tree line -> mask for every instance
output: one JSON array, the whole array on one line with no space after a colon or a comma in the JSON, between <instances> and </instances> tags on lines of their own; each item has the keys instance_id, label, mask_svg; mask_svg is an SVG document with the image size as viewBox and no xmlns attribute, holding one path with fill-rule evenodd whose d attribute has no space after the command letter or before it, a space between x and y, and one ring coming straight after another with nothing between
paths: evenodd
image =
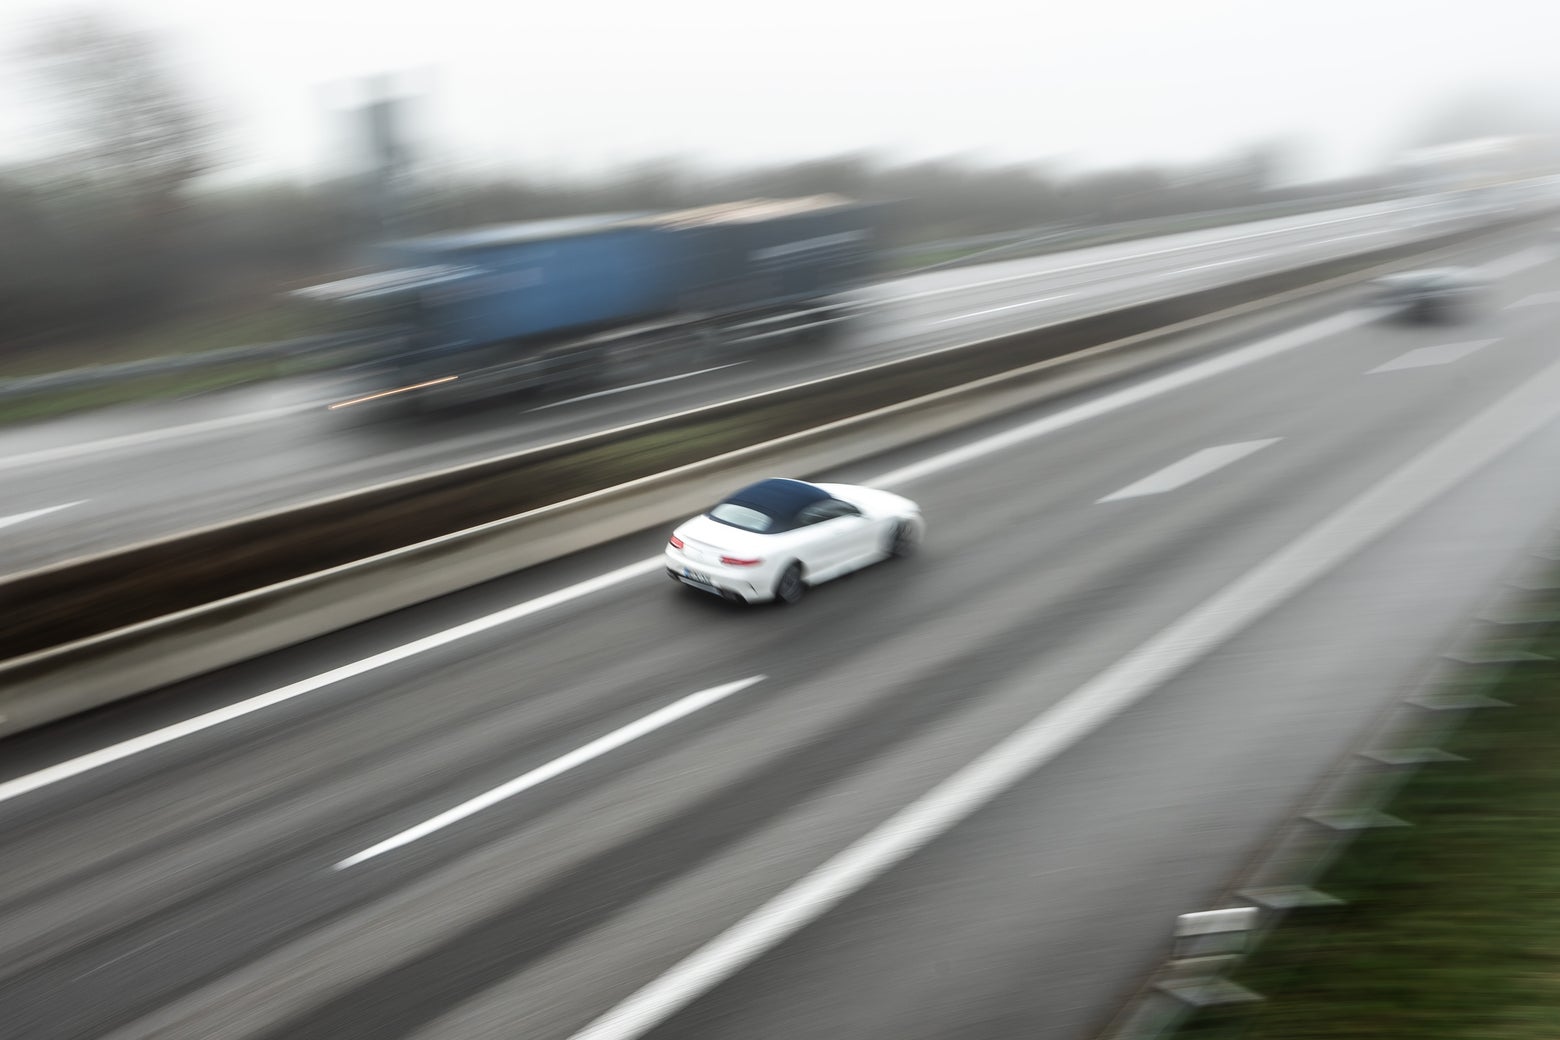
<instances>
[{"instance_id":1,"label":"tree line","mask_svg":"<svg viewBox=\"0 0 1560 1040\"><path fill-rule=\"evenodd\" d=\"M387 234L370 185L362 179L211 189L204 178L217 164L219 128L173 72L156 38L91 16L61 19L31 43L22 57L54 107L50 115L59 147L48 159L0 170L0 349L28 349L64 337L102 336L154 327L173 318L257 305L277 293L350 271L360 247ZM1275 187L1282 155L1273 147L1254 147L1223 161L1192 169L1150 165L1066 176L1036 166L988 167L951 159L891 165L860 154L716 174L671 162L646 163L581 181L426 172L411 183L395 232L411 233L589 213L679 208L745 198L837 193L858 199L892 201L888 246L1055 225L1107 223L1281 201L1303 193ZM1383 183L1369 179L1305 188L1306 193L1379 190Z\"/></svg>"}]
</instances>

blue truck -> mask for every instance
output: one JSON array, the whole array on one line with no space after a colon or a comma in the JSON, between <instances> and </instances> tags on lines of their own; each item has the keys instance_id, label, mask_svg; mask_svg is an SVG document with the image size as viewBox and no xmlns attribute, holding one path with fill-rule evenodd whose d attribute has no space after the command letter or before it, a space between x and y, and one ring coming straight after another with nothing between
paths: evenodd
<instances>
[{"instance_id":1,"label":"blue truck","mask_svg":"<svg viewBox=\"0 0 1560 1040\"><path fill-rule=\"evenodd\" d=\"M375 272L301 290L294 294L325 305L383 333L373 353L352 373L351 390L331 407L423 407L523 390L541 390L618 380L710 359L732 349L827 335L855 313L847 293L874 273L881 207L828 195L794 199L756 200L663 213L626 213L498 226L387 243L373 251Z\"/></svg>"}]
</instances>

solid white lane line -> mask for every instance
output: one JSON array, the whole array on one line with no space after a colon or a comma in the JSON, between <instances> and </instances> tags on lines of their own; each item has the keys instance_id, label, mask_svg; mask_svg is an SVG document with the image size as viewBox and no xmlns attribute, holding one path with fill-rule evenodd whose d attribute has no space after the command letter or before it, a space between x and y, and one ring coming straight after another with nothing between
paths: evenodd
<instances>
[{"instance_id":1,"label":"solid white lane line","mask_svg":"<svg viewBox=\"0 0 1560 1040\"><path fill-rule=\"evenodd\" d=\"M358 676L659 571L665 566L659 555L636 563L276 689L0 784L0 803ZM1373 311L1342 313L1257 342L1234 351L1096 398L1024 425L871 478L865 483L890 487L913 482L1205 379L1359 326L1373 319Z\"/></svg>"},{"instance_id":2,"label":"solid white lane line","mask_svg":"<svg viewBox=\"0 0 1560 1040\"><path fill-rule=\"evenodd\" d=\"M337 870L346 869L418 840L545 782L752 686L762 681L766 676L759 675L708 689L685 697L566 754L335 864Z\"/></svg>"},{"instance_id":3,"label":"solid white lane line","mask_svg":"<svg viewBox=\"0 0 1560 1040\"><path fill-rule=\"evenodd\" d=\"M1498 341L1494 339L1473 342L1438 345L1413 349L1387 362L1369 370L1366 374L1371 374L1448 364L1459 360Z\"/></svg>"},{"instance_id":4,"label":"solid white lane line","mask_svg":"<svg viewBox=\"0 0 1560 1040\"><path fill-rule=\"evenodd\" d=\"M1511 303L1506 304L1503 309L1512 309L1560 303L1560 292L1550 291L1531 294Z\"/></svg>"},{"instance_id":5,"label":"solid white lane line","mask_svg":"<svg viewBox=\"0 0 1560 1040\"><path fill-rule=\"evenodd\" d=\"M83 504L88 500L80 500L72 502L33 510L8 516L0 517L0 528L11 526Z\"/></svg>"},{"instance_id":6,"label":"solid white lane line","mask_svg":"<svg viewBox=\"0 0 1560 1040\"><path fill-rule=\"evenodd\" d=\"M636 1040L967 818L1129 706L1142 700L1223 643L1532 434L1560 418L1560 364L1556 364L1460 428L1094 678L773 899L763 905L573 1035L569 1040Z\"/></svg>"},{"instance_id":7,"label":"solid white lane line","mask_svg":"<svg viewBox=\"0 0 1560 1040\"><path fill-rule=\"evenodd\" d=\"M438 648L661 570L665 562L659 557L643 560L462 624L192 718L0 784L0 803L17 797L321 689Z\"/></svg>"},{"instance_id":8,"label":"solid white lane line","mask_svg":"<svg viewBox=\"0 0 1560 1040\"><path fill-rule=\"evenodd\" d=\"M0 784L0 803L11 799L402 660L660 571L664 565L661 556L642 560L462 624L193 718ZM1057 412L1032 422L888 472L865 482L889 487L901 485L983 458L1026 442L1364 324L1374 319L1375 311L1362 310L1335 315Z\"/></svg>"},{"instance_id":9,"label":"solid white lane line","mask_svg":"<svg viewBox=\"0 0 1560 1040\"><path fill-rule=\"evenodd\" d=\"M1077 294L1069 292L1044 297L1037 299L1018 302L966 313L935 321L933 324L944 324L1015 309L1036 306L1042 304L1072 297Z\"/></svg>"},{"instance_id":10,"label":"solid white lane line","mask_svg":"<svg viewBox=\"0 0 1560 1040\"><path fill-rule=\"evenodd\" d=\"M867 479L866 484L892 486L906 484L980 459L1034 439L1300 347L1367 324L1375 318L1375 311L1359 310L1337 314L1255 342L1229 352L1144 381L1045 416L1015 428Z\"/></svg>"},{"instance_id":11,"label":"solid white lane line","mask_svg":"<svg viewBox=\"0 0 1560 1040\"><path fill-rule=\"evenodd\" d=\"M1277 442L1279 437L1210 447L1199 451L1099 500L1099 503L1163 493L1179 488Z\"/></svg>"},{"instance_id":12,"label":"solid white lane line","mask_svg":"<svg viewBox=\"0 0 1560 1040\"><path fill-rule=\"evenodd\" d=\"M323 407L323 401L282 407L111 437L99 440L61 446L0 458L0 470L29 466L188 436L238 426L255 424L293 415Z\"/></svg>"},{"instance_id":13,"label":"solid white lane line","mask_svg":"<svg viewBox=\"0 0 1560 1040\"><path fill-rule=\"evenodd\" d=\"M686 379L709 373L731 368L747 363L747 361L739 361L703 369L645 381L577 396L528 409L532 412L563 406L583 401L627 392L647 387Z\"/></svg>"}]
</instances>

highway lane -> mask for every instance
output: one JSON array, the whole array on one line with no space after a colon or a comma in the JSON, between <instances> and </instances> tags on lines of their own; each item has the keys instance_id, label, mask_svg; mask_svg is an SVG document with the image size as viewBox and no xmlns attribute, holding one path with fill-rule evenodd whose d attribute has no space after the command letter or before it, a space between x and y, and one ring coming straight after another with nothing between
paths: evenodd
<instances>
[{"instance_id":1,"label":"highway lane","mask_svg":"<svg viewBox=\"0 0 1560 1040\"><path fill-rule=\"evenodd\" d=\"M59 560L501 453L948 345L1010 332L1175 290L1189 289L1376 244L1405 241L1456 215L1420 200L1198 232L896 279L863 291L868 313L854 330L827 348L750 352L693 363L669 379L662 374L624 375L624 384L561 402L517 402L415 428L342 431L319 404L338 395L329 384L310 381L253 388L238 394L150 409L91 416L0 432L0 478L6 485L5 516L50 515L11 524L0 550L0 573L13 573Z\"/></svg>"},{"instance_id":2,"label":"highway lane","mask_svg":"<svg viewBox=\"0 0 1560 1040\"><path fill-rule=\"evenodd\" d=\"M650 573L23 794L0 785L0 1035L23 1037L570 1037L1040 715L1365 495L1386 486L1441 439L1521 391L1554 400L1553 306L1499 308L1474 325L1441 328L1331 322L1293 350L921 475L903 487L925 505L933 533L922 554L815 591L798 610L734 610ZM1075 743L985 808L664 1023L653 1036L1084 1036L1150 964L1175 913L1200 907L1386 702L1400 693L1532 532L1560 511L1551 472L1560 437L1553 423L1443 498ZM14 777L536 597L655 553L664 534L652 532L143 700L8 741L4 777ZM350 858L699 693L756 680L447 827L343 869ZM823 476L868 479L1090 403L1084 398ZM1210 449L1267 442L1157 494L1111 497ZM1512 274L1501 295L1514 303L1554 289L1560 269L1553 261ZM1415 350L1489 340L1447 364L1372 371Z\"/></svg>"}]
</instances>

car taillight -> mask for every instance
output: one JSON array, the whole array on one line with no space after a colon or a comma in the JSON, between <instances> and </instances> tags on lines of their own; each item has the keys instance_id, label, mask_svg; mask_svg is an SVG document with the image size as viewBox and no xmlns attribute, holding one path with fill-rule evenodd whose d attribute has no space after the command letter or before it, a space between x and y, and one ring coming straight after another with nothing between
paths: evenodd
<instances>
[{"instance_id":1,"label":"car taillight","mask_svg":"<svg viewBox=\"0 0 1560 1040\"><path fill-rule=\"evenodd\" d=\"M677 549L683 549L685 544L682 539L673 534L670 538L670 545Z\"/></svg>"},{"instance_id":2,"label":"car taillight","mask_svg":"<svg viewBox=\"0 0 1560 1040\"><path fill-rule=\"evenodd\" d=\"M731 566L750 566L759 564L763 561L758 558L741 558L730 556L722 556L719 561L723 564Z\"/></svg>"}]
</instances>

